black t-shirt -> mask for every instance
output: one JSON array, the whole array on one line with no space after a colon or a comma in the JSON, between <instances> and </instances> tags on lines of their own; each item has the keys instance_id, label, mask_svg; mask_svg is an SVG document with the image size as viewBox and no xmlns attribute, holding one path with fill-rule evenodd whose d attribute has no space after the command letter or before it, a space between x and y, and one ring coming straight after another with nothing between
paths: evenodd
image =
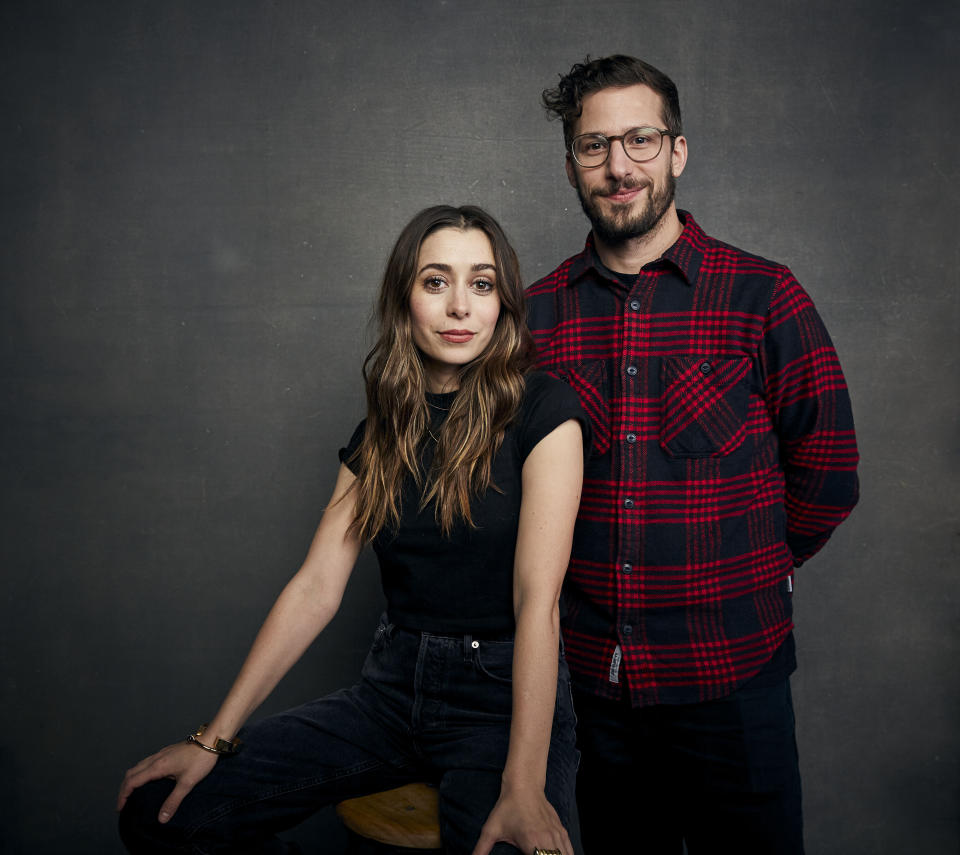
<instances>
[{"instance_id":1,"label":"black t-shirt","mask_svg":"<svg viewBox=\"0 0 960 855\"><path fill-rule=\"evenodd\" d=\"M526 376L526 390L520 410L505 432L504 440L492 463L492 488L470 502L474 528L458 520L448 538L443 536L435 518L434 502L420 511L420 494L412 477L405 478L401 493L401 518L398 530L386 527L372 541L378 557L389 618L394 623L412 630L448 634L473 634L484 638L513 633L513 566L521 498L521 471L525 459L538 442L569 418L579 421L584 432L585 455L589 445L589 425L574 391L560 380L536 371ZM427 395L434 419L431 429L436 435L457 392ZM349 459L362 442L364 423L360 423L347 447L340 450L340 460L350 467ZM423 466L429 467L435 445L429 437L424 447Z\"/></svg>"}]
</instances>

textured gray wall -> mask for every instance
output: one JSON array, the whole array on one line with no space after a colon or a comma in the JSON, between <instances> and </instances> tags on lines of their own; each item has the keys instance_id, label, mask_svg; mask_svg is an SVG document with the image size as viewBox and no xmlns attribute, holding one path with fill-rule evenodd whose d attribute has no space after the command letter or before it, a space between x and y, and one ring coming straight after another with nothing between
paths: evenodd
<instances>
[{"instance_id":1,"label":"textured gray wall","mask_svg":"<svg viewBox=\"0 0 960 855\"><path fill-rule=\"evenodd\" d=\"M370 302L388 247L407 218L426 203L479 203L499 217L516 243L529 281L581 247L587 228L563 173L560 131L538 108L539 91L586 53L633 52L664 68L680 86L691 154L678 199L714 235L788 264L812 294L834 337L853 393L863 459L861 505L822 554L799 573L796 601L800 666L795 682L810 853L956 853L958 845L958 433L958 5L948 0L554 2L193 2L5 2L0 7L0 417L2 597L0 711L0 850L13 853L117 853L111 804L123 768L212 715L273 597L300 561L331 485L337 450L362 412L359 374ZM375 569L366 557L336 623L264 708L276 709L343 684L356 674L380 604Z\"/></svg>"}]
</instances>

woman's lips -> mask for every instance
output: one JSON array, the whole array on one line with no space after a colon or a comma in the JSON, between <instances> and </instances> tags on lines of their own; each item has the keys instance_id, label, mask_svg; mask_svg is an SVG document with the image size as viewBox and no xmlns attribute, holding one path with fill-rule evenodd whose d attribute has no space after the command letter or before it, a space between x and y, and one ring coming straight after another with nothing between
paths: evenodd
<instances>
[{"instance_id":1,"label":"woman's lips","mask_svg":"<svg viewBox=\"0 0 960 855\"><path fill-rule=\"evenodd\" d=\"M449 342L454 343L464 343L468 342L474 337L475 333L468 330L462 330L457 329L453 330L448 330L439 332L440 337Z\"/></svg>"}]
</instances>

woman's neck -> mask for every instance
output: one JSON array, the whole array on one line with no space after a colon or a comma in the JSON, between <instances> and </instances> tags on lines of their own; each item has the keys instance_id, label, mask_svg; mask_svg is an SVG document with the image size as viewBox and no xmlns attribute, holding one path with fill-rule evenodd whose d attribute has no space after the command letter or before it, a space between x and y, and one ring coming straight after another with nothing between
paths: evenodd
<instances>
[{"instance_id":1,"label":"woman's neck","mask_svg":"<svg viewBox=\"0 0 960 855\"><path fill-rule=\"evenodd\" d=\"M455 371L445 372L427 371L425 377L427 391L433 394L444 394L454 392L459 389L459 373Z\"/></svg>"}]
</instances>

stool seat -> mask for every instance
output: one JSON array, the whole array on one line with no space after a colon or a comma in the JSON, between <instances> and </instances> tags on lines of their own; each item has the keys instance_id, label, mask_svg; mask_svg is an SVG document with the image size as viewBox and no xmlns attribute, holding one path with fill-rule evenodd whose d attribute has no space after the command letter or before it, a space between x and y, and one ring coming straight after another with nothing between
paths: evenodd
<instances>
[{"instance_id":1,"label":"stool seat","mask_svg":"<svg viewBox=\"0 0 960 855\"><path fill-rule=\"evenodd\" d=\"M386 845L415 849L442 849L438 815L438 793L436 788L417 782L389 790L342 801L336 805L336 813L347 828L360 836Z\"/></svg>"}]
</instances>

